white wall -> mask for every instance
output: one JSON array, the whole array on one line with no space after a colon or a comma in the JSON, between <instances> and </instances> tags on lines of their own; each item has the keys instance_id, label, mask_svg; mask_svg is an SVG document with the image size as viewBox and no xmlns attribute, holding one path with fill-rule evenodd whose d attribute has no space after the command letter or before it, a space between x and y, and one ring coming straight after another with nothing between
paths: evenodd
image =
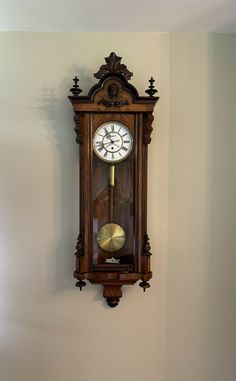
<instances>
[{"instance_id":1,"label":"white wall","mask_svg":"<svg viewBox=\"0 0 236 381\"><path fill-rule=\"evenodd\" d=\"M106 381L110 380L149 381L234 381L236 377L234 360L236 311L234 293L236 284L234 273L236 244L235 231L236 226L235 131L236 114L234 105L236 82L235 70L236 58L236 35L176 34L33 33L0 33L1 59L0 65L1 87L1 148L0 152L1 180L0 307L0 379L4 381L73 381ZM125 287L119 307L113 310L107 307L102 299L100 286L87 286L81 294L74 286L72 275L74 264L73 254L78 228L78 147L75 143L72 108L66 97L74 75L79 74L82 89L86 92L95 81L92 75L111 51L116 51L134 74L132 82L143 94L150 76L157 78L160 100L155 113L156 117L149 154L149 228L153 255L152 259L154 276L149 290L144 295L138 286Z\"/></svg>"}]
</instances>

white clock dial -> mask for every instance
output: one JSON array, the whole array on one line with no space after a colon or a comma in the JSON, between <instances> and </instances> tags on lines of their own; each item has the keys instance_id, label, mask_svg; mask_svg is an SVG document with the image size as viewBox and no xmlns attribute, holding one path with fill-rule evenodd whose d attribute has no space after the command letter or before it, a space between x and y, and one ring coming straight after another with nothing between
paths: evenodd
<instances>
[{"instance_id":1,"label":"white clock dial","mask_svg":"<svg viewBox=\"0 0 236 381\"><path fill-rule=\"evenodd\" d=\"M109 122L99 127L95 132L93 140L93 147L94 151L99 158L104 161L109 162L115 163L124 160L130 153L132 149L133 139L130 131L127 127L120 123L116 122Z\"/></svg>"}]
</instances>

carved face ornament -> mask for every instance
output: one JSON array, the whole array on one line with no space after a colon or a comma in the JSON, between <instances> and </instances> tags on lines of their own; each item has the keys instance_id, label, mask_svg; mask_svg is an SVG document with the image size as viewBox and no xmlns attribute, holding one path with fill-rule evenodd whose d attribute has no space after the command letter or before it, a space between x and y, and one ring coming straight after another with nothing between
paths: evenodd
<instances>
[{"instance_id":1,"label":"carved face ornament","mask_svg":"<svg viewBox=\"0 0 236 381\"><path fill-rule=\"evenodd\" d=\"M115 83L108 86L108 91L109 97L113 99L117 98L119 90L118 84L117 86Z\"/></svg>"}]
</instances>

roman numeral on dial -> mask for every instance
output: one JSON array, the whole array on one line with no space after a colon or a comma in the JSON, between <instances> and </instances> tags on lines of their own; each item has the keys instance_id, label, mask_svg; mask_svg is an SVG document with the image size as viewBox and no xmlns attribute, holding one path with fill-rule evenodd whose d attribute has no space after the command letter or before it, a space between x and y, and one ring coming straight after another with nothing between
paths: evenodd
<instances>
[{"instance_id":1,"label":"roman numeral on dial","mask_svg":"<svg viewBox=\"0 0 236 381\"><path fill-rule=\"evenodd\" d=\"M132 144L133 142L132 135L128 127L119 122L112 121L105 123L98 127L94 133L93 142L93 148L96 155L102 160L106 162L115 163L126 159L130 153L132 149Z\"/></svg>"}]
</instances>

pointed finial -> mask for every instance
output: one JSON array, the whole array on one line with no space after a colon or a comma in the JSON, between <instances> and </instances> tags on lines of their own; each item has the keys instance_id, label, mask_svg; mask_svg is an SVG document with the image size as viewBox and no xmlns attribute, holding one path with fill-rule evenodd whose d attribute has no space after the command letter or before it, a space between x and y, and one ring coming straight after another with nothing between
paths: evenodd
<instances>
[{"instance_id":1,"label":"pointed finial","mask_svg":"<svg viewBox=\"0 0 236 381\"><path fill-rule=\"evenodd\" d=\"M74 80L73 78L74 83L73 87L70 90L74 96L78 96L82 91L82 89L80 89L78 84L79 80L77 76L75 76Z\"/></svg>"},{"instance_id":2,"label":"pointed finial","mask_svg":"<svg viewBox=\"0 0 236 381\"><path fill-rule=\"evenodd\" d=\"M82 288L86 286L86 282L85 282L81 280L77 281L79 282L76 282L75 286L79 288L80 290L81 292L82 290Z\"/></svg>"},{"instance_id":3,"label":"pointed finial","mask_svg":"<svg viewBox=\"0 0 236 381\"><path fill-rule=\"evenodd\" d=\"M155 81L153 77L151 77L149 81L150 84L148 89L145 92L151 97L152 97L157 93L157 89L156 91L154 84Z\"/></svg>"},{"instance_id":4,"label":"pointed finial","mask_svg":"<svg viewBox=\"0 0 236 381\"><path fill-rule=\"evenodd\" d=\"M150 288L150 284L146 281L142 281L139 285L142 289L143 288L144 293L148 287L149 288Z\"/></svg>"}]
</instances>

